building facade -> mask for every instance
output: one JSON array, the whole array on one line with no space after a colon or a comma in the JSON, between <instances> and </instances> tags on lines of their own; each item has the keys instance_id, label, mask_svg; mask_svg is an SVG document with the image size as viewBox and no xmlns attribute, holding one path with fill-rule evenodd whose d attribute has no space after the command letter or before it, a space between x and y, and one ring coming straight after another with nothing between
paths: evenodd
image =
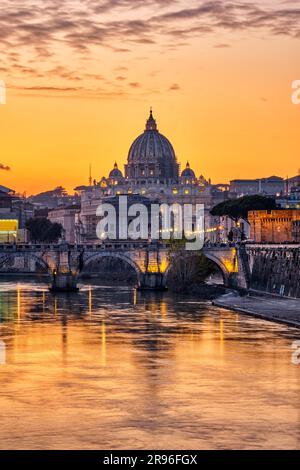
<instances>
[{"instance_id":1,"label":"building facade","mask_svg":"<svg viewBox=\"0 0 300 470\"><path fill-rule=\"evenodd\" d=\"M26 222L33 216L33 206L22 197L18 195L17 196L13 190L0 185L0 243L9 243L26 242L27 240Z\"/></svg>"},{"instance_id":2,"label":"building facade","mask_svg":"<svg viewBox=\"0 0 300 470\"><path fill-rule=\"evenodd\" d=\"M250 225L250 238L257 243L283 243L298 242L300 238L299 236L300 218L300 210L291 209L283 210L261 211L249 211L248 218Z\"/></svg>"},{"instance_id":3,"label":"building facade","mask_svg":"<svg viewBox=\"0 0 300 470\"><path fill-rule=\"evenodd\" d=\"M285 190L285 182L283 178L274 176L268 178L254 179L238 179L230 181L230 192L232 195L236 195L236 197L240 197L248 195L255 195L259 194L267 196L272 196L277 197L284 194Z\"/></svg>"},{"instance_id":4,"label":"building facade","mask_svg":"<svg viewBox=\"0 0 300 470\"><path fill-rule=\"evenodd\" d=\"M81 242L97 242L96 229L99 219L96 215L97 208L109 197L124 195L145 197L155 202L171 204L175 203L184 204L204 204L205 212L205 222L206 238L212 241L217 241L219 220L210 214L210 210L217 204L225 200L228 196L228 192L220 190L202 175L198 178L187 161L184 171L180 172L180 167L172 143L159 131L151 109L144 132L135 139L129 150L127 161L123 174L116 162L108 177L102 177L98 183L95 179L89 186L82 186L74 189L81 194L81 211L77 218L76 227L76 241Z\"/></svg>"},{"instance_id":5,"label":"building facade","mask_svg":"<svg viewBox=\"0 0 300 470\"><path fill-rule=\"evenodd\" d=\"M285 182L286 184L286 194L290 194L292 192L296 189L296 190L300 188L300 172L298 175L291 178L287 178Z\"/></svg>"},{"instance_id":6,"label":"building facade","mask_svg":"<svg viewBox=\"0 0 300 470\"><path fill-rule=\"evenodd\" d=\"M63 226L63 236L65 241L72 244L76 242L76 230L75 228L78 214L80 213L80 205L72 205L65 207L60 207L56 209L50 210L48 214L48 219L53 223L57 223Z\"/></svg>"},{"instance_id":7,"label":"building facade","mask_svg":"<svg viewBox=\"0 0 300 470\"><path fill-rule=\"evenodd\" d=\"M279 207L283 209L300 209L300 183L295 186L293 186L288 194L277 199L276 201Z\"/></svg>"}]
</instances>

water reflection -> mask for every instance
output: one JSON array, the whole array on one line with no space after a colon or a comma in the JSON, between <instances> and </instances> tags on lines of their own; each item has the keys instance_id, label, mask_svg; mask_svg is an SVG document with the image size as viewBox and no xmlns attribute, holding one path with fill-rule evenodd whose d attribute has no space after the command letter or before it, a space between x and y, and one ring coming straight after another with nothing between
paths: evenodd
<instances>
[{"instance_id":1,"label":"water reflection","mask_svg":"<svg viewBox=\"0 0 300 470\"><path fill-rule=\"evenodd\" d=\"M295 329L242 316L213 307L208 303L185 297L174 297L167 293L143 293L124 287L103 287L95 285L84 285L78 294L53 296L42 284L25 282L9 283L0 284L0 339L6 346L6 364L0 366L1 393L0 398L1 419L0 448L183 448L299 448L299 390L300 368L291 363L291 342L300 338L300 332Z\"/></svg>"}]
</instances>

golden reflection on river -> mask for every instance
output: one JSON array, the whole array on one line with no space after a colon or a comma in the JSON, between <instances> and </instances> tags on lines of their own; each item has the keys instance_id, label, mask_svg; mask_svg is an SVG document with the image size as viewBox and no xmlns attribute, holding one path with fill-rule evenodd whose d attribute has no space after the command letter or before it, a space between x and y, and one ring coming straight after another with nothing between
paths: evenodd
<instances>
[{"instance_id":1,"label":"golden reflection on river","mask_svg":"<svg viewBox=\"0 0 300 470\"><path fill-rule=\"evenodd\" d=\"M292 342L300 339L299 330L278 324L262 321L213 307L208 303L185 297L173 297L169 294L140 293L125 287L106 287L84 285L78 294L53 296L44 285L29 282L17 283L1 282L0 287L0 344L5 345L6 363L0 366L0 449L155 449L300 448L300 367L292 364Z\"/></svg>"}]
</instances>

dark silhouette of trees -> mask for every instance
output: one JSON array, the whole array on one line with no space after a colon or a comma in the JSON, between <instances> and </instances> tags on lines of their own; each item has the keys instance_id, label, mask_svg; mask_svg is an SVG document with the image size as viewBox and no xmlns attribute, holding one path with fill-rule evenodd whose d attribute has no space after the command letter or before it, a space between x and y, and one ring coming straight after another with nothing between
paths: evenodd
<instances>
[{"instance_id":1,"label":"dark silhouette of trees","mask_svg":"<svg viewBox=\"0 0 300 470\"><path fill-rule=\"evenodd\" d=\"M217 270L214 264L208 259L205 256L201 251L189 252L185 250L186 239L178 240L171 239L169 242L169 251L168 255L171 266L168 276L168 286L172 291L184 293L190 291L193 286L203 284L208 277L216 272Z\"/></svg>"},{"instance_id":2,"label":"dark silhouette of trees","mask_svg":"<svg viewBox=\"0 0 300 470\"><path fill-rule=\"evenodd\" d=\"M258 210L273 210L277 208L275 199L259 195L254 195L252 196L246 196L236 199L225 201L217 205L210 211L213 216L227 216L233 220L236 223L241 219L248 221L248 212Z\"/></svg>"},{"instance_id":3,"label":"dark silhouette of trees","mask_svg":"<svg viewBox=\"0 0 300 470\"><path fill-rule=\"evenodd\" d=\"M26 222L26 227L29 232L31 241L36 242L40 242L52 243L56 242L61 238L63 229L61 224L56 223L52 223L49 219L45 218L32 218Z\"/></svg>"}]
</instances>

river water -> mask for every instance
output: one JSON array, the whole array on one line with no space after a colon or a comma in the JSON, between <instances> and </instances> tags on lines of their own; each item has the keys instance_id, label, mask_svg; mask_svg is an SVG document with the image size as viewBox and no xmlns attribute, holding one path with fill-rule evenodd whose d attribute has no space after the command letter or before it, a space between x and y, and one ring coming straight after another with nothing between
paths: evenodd
<instances>
[{"instance_id":1,"label":"river water","mask_svg":"<svg viewBox=\"0 0 300 470\"><path fill-rule=\"evenodd\" d=\"M78 294L53 296L45 285L32 282L2 282L0 289L0 449L227 449L300 448L300 366L292 363L292 343L300 338L300 331L287 326L264 321L220 309L194 298L174 296L168 293L140 293L130 288L119 286L109 287L85 284Z\"/></svg>"}]
</instances>

